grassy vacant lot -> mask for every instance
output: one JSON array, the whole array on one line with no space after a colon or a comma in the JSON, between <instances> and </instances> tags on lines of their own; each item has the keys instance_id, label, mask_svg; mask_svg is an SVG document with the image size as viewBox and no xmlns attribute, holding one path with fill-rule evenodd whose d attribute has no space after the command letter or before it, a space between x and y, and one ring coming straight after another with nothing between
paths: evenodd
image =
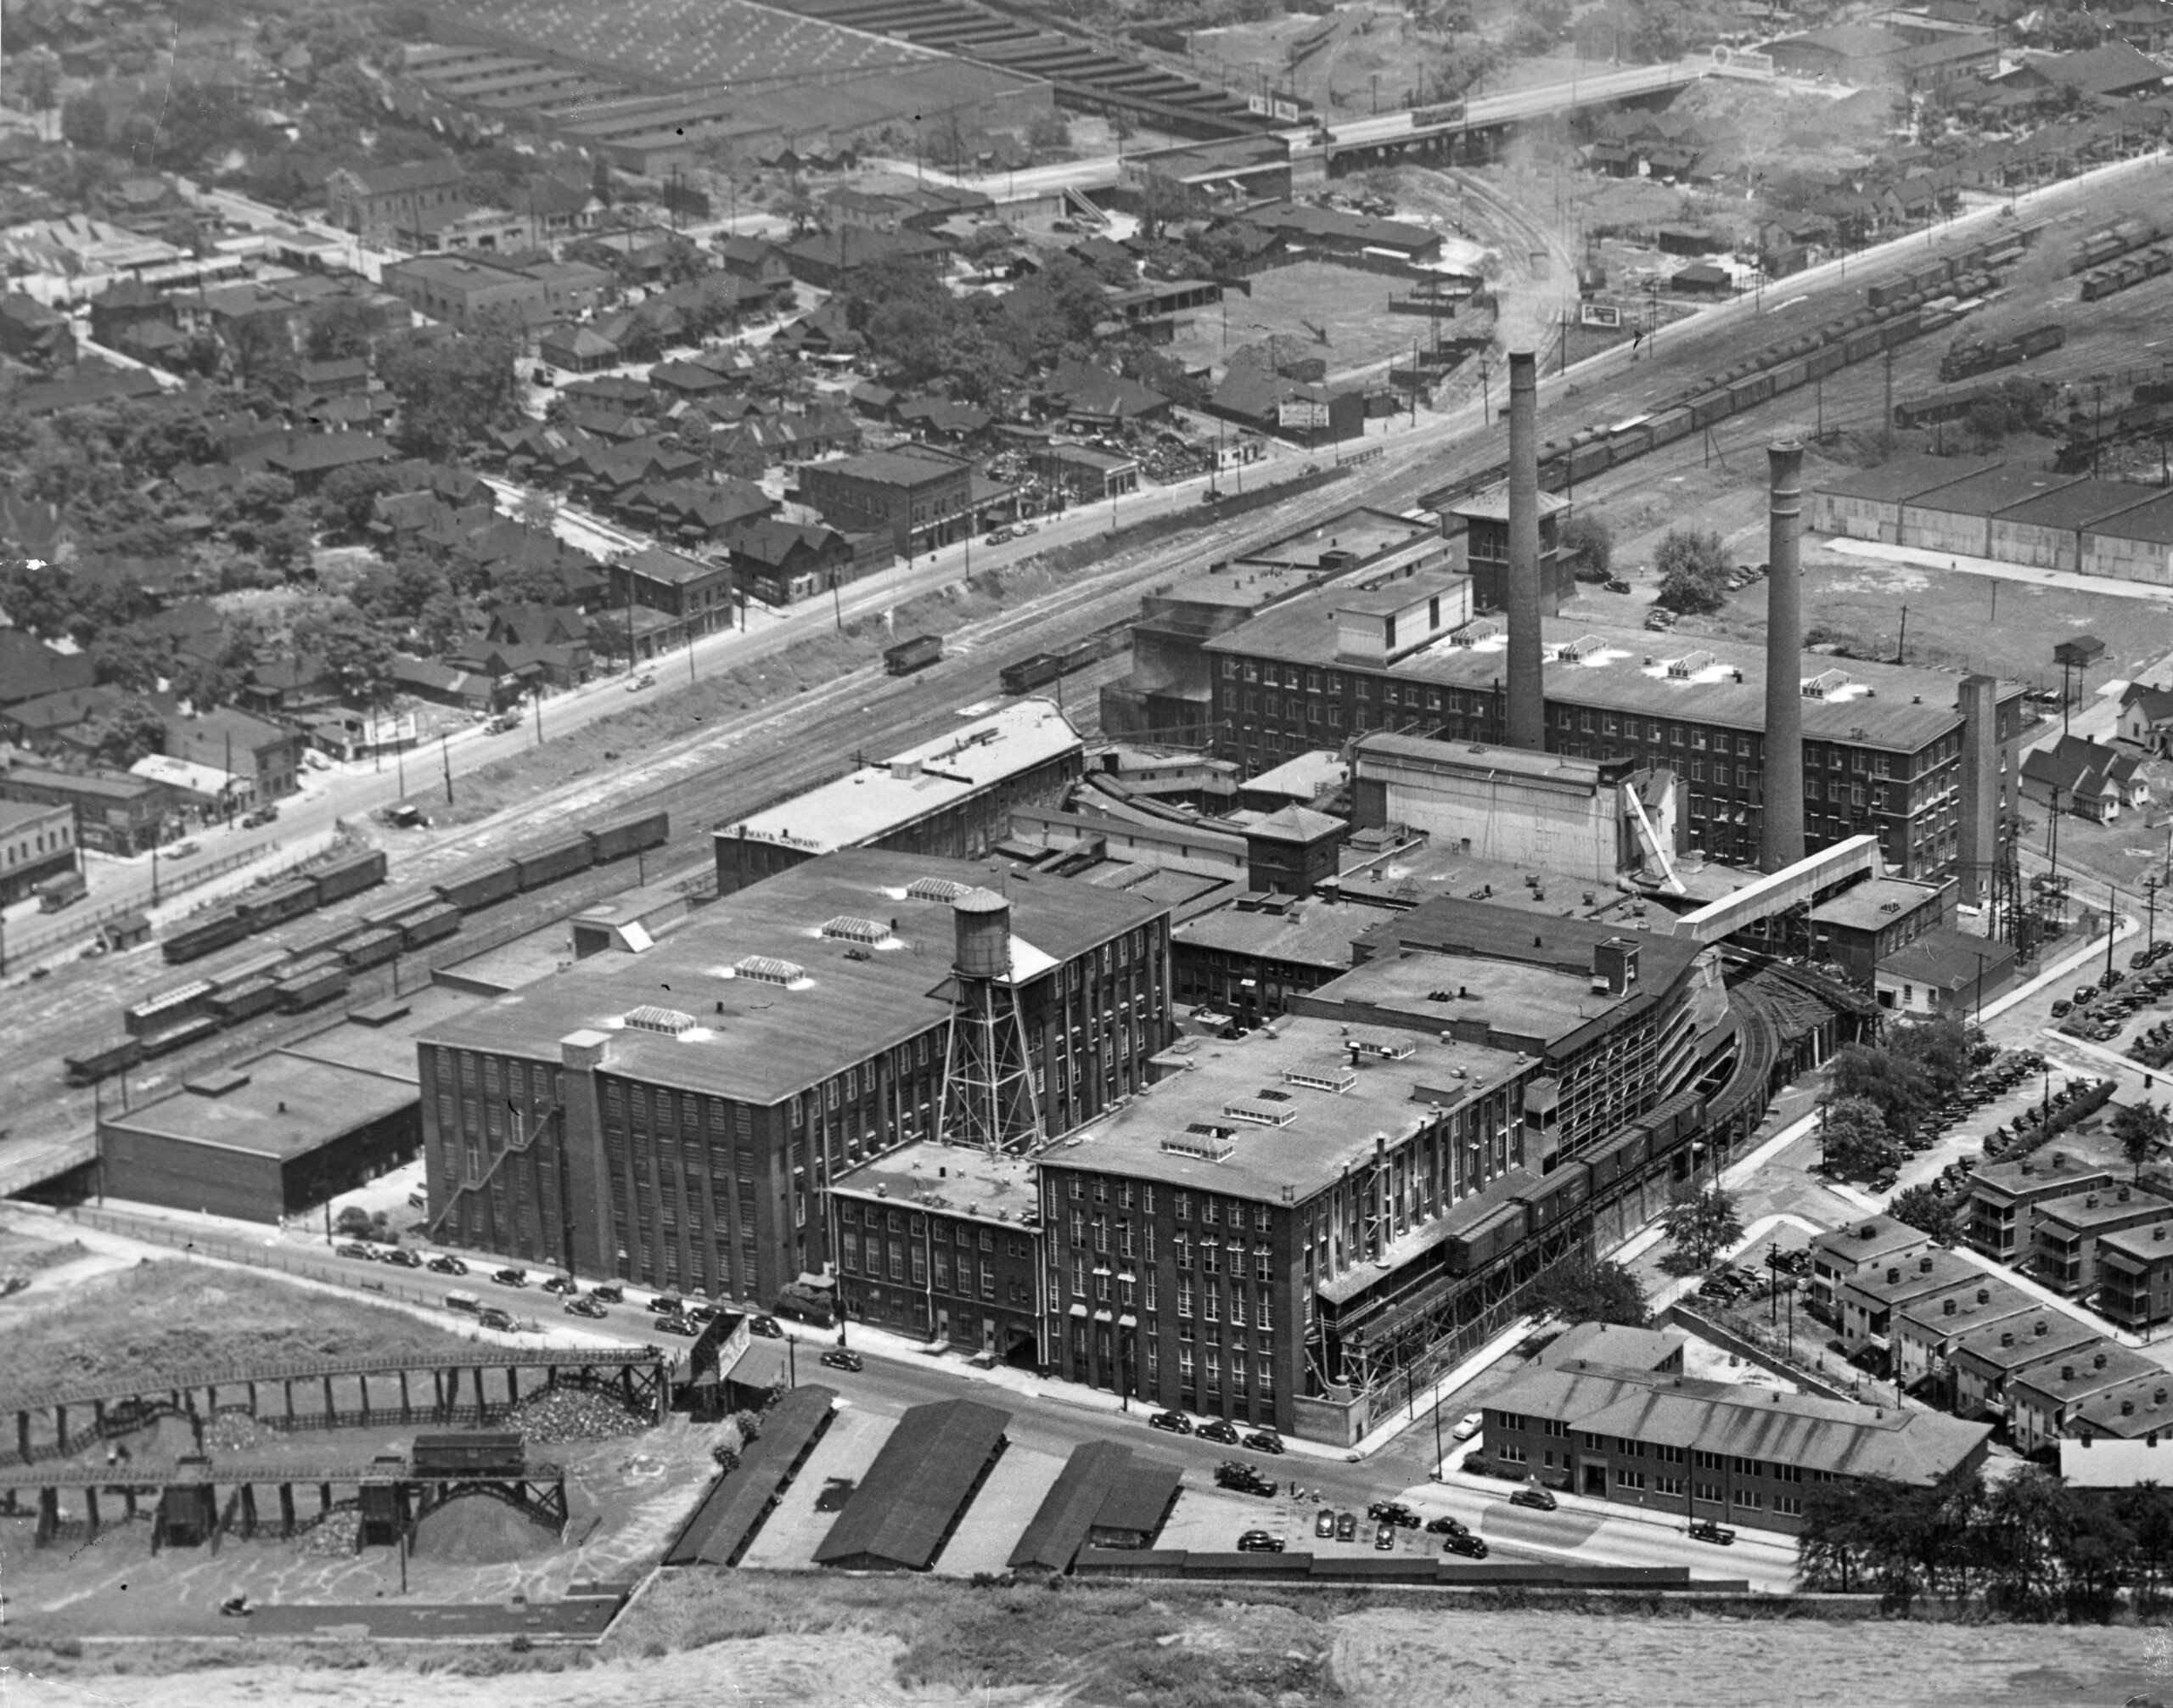
<instances>
[{"instance_id":1,"label":"grassy vacant lot","mask_svg":"<svg viewBox=\"0 0 2173 1708\"><path fill-rule=\"evenodd\" d=\"M1261 343L1268 334L1286 334L1305 342L1334 374L1365 368L1400 354L1407 357L1414 340L1430 335L1426 319L1390 314L1386 306L1391 295L1407 295L1412 287L1403 280L1324 262L1308 261L1254 275L1250 298L1232 294L1220 308L1201 311L1191 327L1170 346L1170 354L1189 365L1221 362L1240 346ZM1315 328L1326 330L1327 343L1317 343ZM1444 323L1444 335L1454 329L1451 323ZM1226 308L1228 340L1223 339Z\"/></svg>"},{"instance_id":2,"label":"grassy vacant lot","mask_svg":"<svg viewBox=\"0 0 2173 1708\"><path fill-rule=\"evenodd\" d=\"M0 1303L0 1403L54 1386L151 1379L204 1364L271 1363L454 1350L468 1343L399 1312L250 1273L172 1261L148 1261L133 1268L88 1278L60 1297L33 1292Z\"/></svg>"},{"instance_id":3,"label":"grassy vacant lot","mask_svg":"<svg viewBox=\"0 0 2173 1708\"><path fill-rule=\"evenodd\" d=\"M2053 1704L2114 1703L2164 1684L2163 1632L2148 1630L1917 1624L1869 1632L1853 1624L1659 1610L1636 1603L1578 1610L1341 1592L1261 1592L1236 1586L984 1589L918 1578L770 1577L700 1570L655 1582L596 1653L271 1644L205 1653L143 1645L83 1656L26 1647L5 1658L47 1682L78 1684L87 1700L125 1700L135 1708L196 1708L207 1700L308 1701L320 1708L376 1708L401 1694L385 1670L429 1673L434 1708L646 1708L655 1702L792 1705L1117 1708L1298 1708L1340 1701L1359 1708L1423 1708L1462 1703L1502 1708L1603 1708L1652 1702L1674 1708L1827 1708L1839 1702L1933 1708L2048 1708Z\"/></svg>"}]
</instances>

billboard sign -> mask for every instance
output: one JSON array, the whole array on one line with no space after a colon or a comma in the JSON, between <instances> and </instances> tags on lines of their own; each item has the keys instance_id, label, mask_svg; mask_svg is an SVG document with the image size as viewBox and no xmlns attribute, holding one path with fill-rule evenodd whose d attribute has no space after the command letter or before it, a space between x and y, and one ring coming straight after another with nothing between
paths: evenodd
<instances>
[{"instance_id":1,"label":"billboard sign","mask_svg":"<svg viewBox=\"0 0 2173 1708\"><path fill-rule=\"evenodd\" d=\"M1618 330L1622 323L1621 310L1618 306L1586 301L1580 304L1580 323L1584 325Z\"/></svg>"},{"instance_id":2,"label":"billboard sign","mask_svg":"<svg viewBox=\"0 0 2173 1708\"><path fill-rule=\"evenodd\" d=\"M1277 407L1277 426L1284 429L1316 430L1329 425L1329 411L1327 404L1309 400L1293 399L1282 401Z\"/></svg>"},{"instance_id":3,"label":"billboard sign","mask_svg":"<svg viewBox=\"0 0 2173 1708\"><path fill-rule=\"evenodd\" d=\"M1277 96L1272 102L1272 116L1279 122L1294 124L1301 121L1301 110L1297 100Z\"/></svg>"}]
</instances>

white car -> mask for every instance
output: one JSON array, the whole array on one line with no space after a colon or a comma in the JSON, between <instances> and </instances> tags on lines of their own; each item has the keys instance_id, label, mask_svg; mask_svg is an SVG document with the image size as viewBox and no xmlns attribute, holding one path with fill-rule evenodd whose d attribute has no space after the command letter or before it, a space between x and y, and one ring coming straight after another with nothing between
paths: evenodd
<instances>
[{"instance_id":1,"label":"white car","mask_svg":"<svg viewBox=\"0 0 2173 1708\"><path fill-rule=\"evenodd\" d=\"M1451 1439L1457 1442L1465 1442L1479 1434L1483 1426L1484 1416L1482 1412L1474 1412L1463 1416L1451 1431Z\"/></svg>"}]
</instances>

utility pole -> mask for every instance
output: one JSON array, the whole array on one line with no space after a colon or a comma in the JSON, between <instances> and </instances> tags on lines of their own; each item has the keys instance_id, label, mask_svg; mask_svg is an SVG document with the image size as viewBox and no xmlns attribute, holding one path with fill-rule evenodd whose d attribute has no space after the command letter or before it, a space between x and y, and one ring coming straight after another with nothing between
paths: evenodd
<instances>
[{"instance_id":1,"label":"utility pole","mask_svg":"<svg viewBox=\"0 0 2173 1708\"><path fill-rule=\"evenodd\" d=\"M454 803L452 776L450 767L449 750L449 734L441 734L441 759L446 802L449 806Z\"/></svg>"},{"instance_id":2,"label":"utility pole","mask_svg":"<svg viewBox=\"0 0 2173 1708\"><path fill-rule=\"evenodd\" d=\"M2118 893L2116 885L2108 885L2108 911L2107 924L2106 973L2108 979L2114 972L2114 947L2117 934L2118 915Z\"/></svg>"},{"instance_id":3,"label":"utility pole","mask_svg":"<svg viewBox=\"0 0 2173 1708\"><path fill-rule=\"evenodd\" d=\"M1882 419L1882 430L1890 430L1893 420L1893 351L1889 346L1884 352L1884 411Z\"/></svg>"},{"instance_id":4,"label":"utility pole","mask_svg":"<svg viewBox=\"0 0 2173 1708\"><path fill-rule=\"evenodd\" d=\"M1896 664L1906 663L1906 643L1908 608L1905 603L1901 608L1899 636Z\"/></svg>"}]
</instances>

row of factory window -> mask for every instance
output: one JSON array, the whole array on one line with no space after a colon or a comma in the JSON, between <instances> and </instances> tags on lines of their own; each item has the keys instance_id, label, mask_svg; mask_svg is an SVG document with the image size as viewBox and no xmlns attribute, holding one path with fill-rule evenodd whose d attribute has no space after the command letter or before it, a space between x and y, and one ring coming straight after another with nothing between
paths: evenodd
<instances>
[{"instance_id":1,"label":"row of factory window","mask_svg":"<svg viewBox=\"0 0 2173 1708\"><path fill-rule=\"evenodd\" d=\"M840 1235L839 1261L840 1273L903 1284L909 1279L914 1287L933 1286L938 1292L974 1295L978 1283L978 1298L991 1302L997 1301L998 1280L995 1263L985 1258L977 1263L963 1251L957 1256L954 1290L952 1251L946 1247L928 1247L896 1239L885 1243L872 1233L866 1239L864 1264L861 1234L847 1229ZM1006 1285L1008 1303L1031 1305L1029 1288L1015 1279Z\"/></svg>"},{"instance_id":2,"label":"row of factory window","mask_svg":"<svg viewBox=\"0 0 2173 1708\"><path fill-rule=\"evenodd\" d=\"M838 1212L842 1223L862 1226L872 1231L904 1232L918 1239L930 1227L927 1219L918 1213L903 1212L896 1208L879 1209L840 1195ZM994 1230L964 1221L944 1217L932 1221L933 1237L939 1242L950 1243L989 1253L996 1250ZM1016 1233L1007 1235L1007 1255L1015 1258L1028 1256L1026 1239Z\"/></svg>"},{"instance_id":3,"label":"row of factory window","mask_svg":"<svg viewBox=\"0 0 2173 1708\"><path fill-rule=\"evenodd\" d=\"M1177 1371L1180 1385L1189 1389L1208 1388L1240 1400L1249 1391L1265 1398L1275 1391L1272 1360L1263 1354L1255 1362L1243 1350L1231 1349L1226 1368L1223 1349L1211 1346L1199 1347L1181 1343L1177 1350ZM1086 1323L1075 1319L1071 1324L1070 1344L1075 1379L1087 1379L1087 1347ZM1159 1389L1160 1351L1158 1337L1145 1338L1145 1379L1148 1389ZM1105 1370L1111 1357L1105 1334L1098 1351Z\"/></svg>"}]
</instances>

